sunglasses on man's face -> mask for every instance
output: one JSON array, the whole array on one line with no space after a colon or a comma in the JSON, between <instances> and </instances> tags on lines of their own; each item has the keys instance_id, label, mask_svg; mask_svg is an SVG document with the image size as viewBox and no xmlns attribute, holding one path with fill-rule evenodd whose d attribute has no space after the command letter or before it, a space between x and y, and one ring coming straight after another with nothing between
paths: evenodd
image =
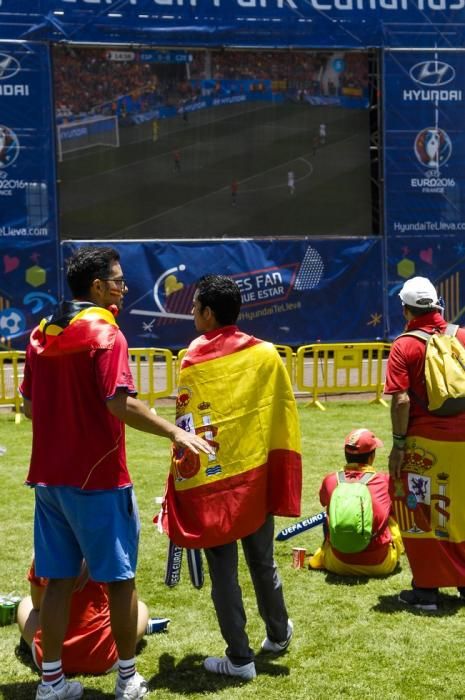
<instances>
[{"instance_id":1,"label":"sunglasses on man's face","mask_svg":"<svg viewBox=\"0 0 465 700\"><path fill-rule=\"evenodd\" d=\"M124 278L102 278L101 282L102 281L110 281L114 282L120 286L122 287L126 287L127 286L126 281Z\"/></svg>"}]
</instances>

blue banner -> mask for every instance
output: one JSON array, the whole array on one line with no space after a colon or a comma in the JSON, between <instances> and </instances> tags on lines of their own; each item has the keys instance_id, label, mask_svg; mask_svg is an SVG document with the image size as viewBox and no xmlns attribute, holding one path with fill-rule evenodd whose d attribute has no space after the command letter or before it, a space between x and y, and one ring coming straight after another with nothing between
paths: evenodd
<instances>
[{"instance_id":1,"label":"blue banner","mask_svg":"<svg viewBox=\"0 0 465 700\"><path fill-rule=\"evenodd\" d=\"M56 238L55 185L56 179L53 161L54 143L51 129L52 121L52 98L49 54L46 46L40 45L0 43L0 97L2 107L0 117L0 199L3 213L0 225L0 239L29 238Z\"/></svg>"},{"instance_id":2,"label":"blue banner","mask_svg":"<svg viewBox=\"0 0 465 700\"><path fill-rule=\"evenodd\" d=\"M166 347L178 349L186 346L195 335L191 312L196 279L203 274L212 273L228 274L236 281L241 291L242 307L239 324L243 330L274 343L296 346L317 342L335 342L355 340L374 340L384 337L383 303L381 279L381 240L376 238L350 239L200 241L116 242L129 289L119 321L131 347ZM64 258L85 242L63 242Z\"/></svg>"},{"instance_id":3,"label":"blue banner","mask_svg":"<svg viewBox=\"0 0 465 700\"><path fill-rule=\"evenodd\" d=\"M54 151L52 119L51 72L48 48L44 45L0 42L0 96L2 108L0 116L0 346L8 346L12 340L24 338L42 312L52 308L58 297L58 257Z\"/></svg>"},{"instance_id":4,"label":"blue banner","mask_svg":"<svg viewBox=\"0 0 465 700\"><path fill-rule=\"evenodd\" d=\"M405 323L398 294L405 281L409 278L417 275L429 278L436 287L439 295L443 297L445 304L445 317L451 322L465 326L465 240L463 235L456 234L414 236L408 234L390 237L387 241L388 251L388 322L387 337L393 338L403 331Z\"/></svg>"},{"instance_id":5,"label":"blue banner","mask_svg":"<svg viewBox=\"0 0 465 700\"><path fill-rule=\"evenodd\" d=\"M465 201L462 194L465 184L465 131L463 125L463 117L465 102L465 54L458 52L386 52L384 61L385 183L386 235L420 236L454 234L465 230Z\"/></svg>"},{"instance_id":6,"label":"blue banner","mask_svg":"<svg viewBox=\"0 0 465 700\"><path fill-rule=\"evenodd\" d=\"M9 243L0 238L0 350L25 348L30 332L40 319L52 312L58 302L59 272L57 242L38 238L30 238L15 239Z\"/></svg>"},{"instance_id":7,"label":"blue banner","mask_svg":"<svg viewBox=\"0 0 465 700\"><path fill-rule=\"evenodd\" d=\"M261 101L265 101L284 102L284 98L281 96L272 97L271 94L261 93L245 95L220 96L216 97L207 96L181 102L178 106L164 106L145 112L137 111L137 106L133 109L127 107L127 101L124 97L117 101L118 105L118 113L125 111L128 119L136 125L155 120L166 119L170 119L178 115L186 115L216 107Z\"/></svg>"},{"instance_id":8,"label":"blue banner","mask_svg":"<svg viewBox=\"0 0 465 700\"><path fill-rule=\"evenodd\" d=\"M314 47L372 47L381 46L438 47L463 46L465 33L463 0L27 0L2 0L0 7L0 22L3 38L86 42L144 44L165 46L211 46Z\"/></svg>"}]
</instances>

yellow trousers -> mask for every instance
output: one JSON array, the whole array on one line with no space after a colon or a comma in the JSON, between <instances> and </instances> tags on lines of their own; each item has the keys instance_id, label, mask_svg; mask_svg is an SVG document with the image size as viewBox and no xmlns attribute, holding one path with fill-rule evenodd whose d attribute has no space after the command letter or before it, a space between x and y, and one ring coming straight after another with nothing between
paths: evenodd
<instances>
[{"instance_id":1,"label":"yellow trousers","mask_svg":"<svg viewBox=\"0 0 465 700\"><path fill-rule=\"evenodd\" d=\"M383 576L392 573L395 569L398 563L400 555L404 552L399 526L393 518L390 518L388 523L392 538L392 541L385 558L381 563L370 565L359 565L355 563L350 563L344 562L337 558L328 540L323 543L322 547L318 548L314 554L310 556L308 562L309 568L318 569L324 569L339 575Z\"/></svg>"}]
</instances>

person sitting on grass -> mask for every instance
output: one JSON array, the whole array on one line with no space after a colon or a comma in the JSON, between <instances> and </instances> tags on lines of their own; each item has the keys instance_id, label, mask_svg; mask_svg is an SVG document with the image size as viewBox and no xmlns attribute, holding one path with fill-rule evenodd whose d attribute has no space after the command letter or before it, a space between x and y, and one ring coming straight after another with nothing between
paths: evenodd
<instances>
[{"instance_id":1,"label":"person sitting on grass","mask_svg":"<svg viewBox=\"0 0 465 700\"><path fill-rule=\"evenodd\" d=\"M343 480L347 483L353 483L361 480L365 482L371 497L372 517L371 534L368 533L369 542L362 551L351 551L350 541L344 552L337 549L331 541L331 528L325 523L325 536L323 544L309 559L309 569L325 569L339 575L356 576L382 576L392 573L396 568L403 549L399 528L391 513L391 501L388 490L389 478L388 473L377 473L373 466L377 447L382 447L383 443L370 430L363 428L351 431L346 437L344 444L346 464L343 474ZM332 472L325 477L321 485L319 494L321 504L326 507L329 515L331 500L335 490L342 480L337 472ZM365 475L371 475L369 481Z\"/></svg>"},{"instance_id":2,"label":"person sitting on grass","mask_svg":"<svg viewBox=\"0 0 465 700\"><path fill-rule=\"evenodd\" d=\"M84 564L72 596L69 623L63 647L63 671L69 674L90 674L94 675L107 673L117 668L118 657L115 641L111 631L107 585L89 579L86 565ZM34 662L40 670L42 663L42 650L40 620L40 607L47 580L36 576L33 561L28 574L30 585L30 595L22 599L18 607L17 620L22 638L30 648ZM146 604L139 600L137 620L137 642L141 641L149 626L150 630L156 631L153 620L149 621L149 614ZM169 621L167 618L159 618L159 629L165 629Z\"/></svg>"}]
</instances>

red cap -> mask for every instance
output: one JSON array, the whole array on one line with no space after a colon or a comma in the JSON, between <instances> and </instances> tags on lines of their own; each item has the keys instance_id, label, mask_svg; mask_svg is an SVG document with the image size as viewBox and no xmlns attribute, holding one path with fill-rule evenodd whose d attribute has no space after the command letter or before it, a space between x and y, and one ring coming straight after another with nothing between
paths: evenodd
<instances>
[{"instance_id":1,"label":"red cap","mask_svg":"<svg viewBox=\"0 0 465 700\"><path fill-rule=\"evenodd\" d=\"M379 447L383 447L383 442L378 438L377 438L373 432L365 428L360 428L352 431L347 435L344 442L345 450L352 454L365 454L370 452Z\"/></svg>"}]
</instances>

